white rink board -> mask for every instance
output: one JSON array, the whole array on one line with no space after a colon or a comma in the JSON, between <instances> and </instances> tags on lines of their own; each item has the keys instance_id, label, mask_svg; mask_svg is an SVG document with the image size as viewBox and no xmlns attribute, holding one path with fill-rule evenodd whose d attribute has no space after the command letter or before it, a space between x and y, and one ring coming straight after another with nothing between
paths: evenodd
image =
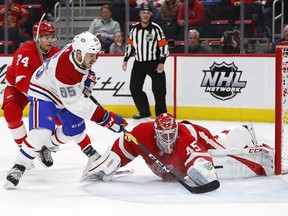
<instances>
[{"instance_id":1,"label":"white rink board","mask_svg":"<svg viewBox=\"0 0 288 216\"><path fill-rule=\"evenodd\" d=\"M214 107L243 108L253 108L274 109L275 97L275 62L274 58L268 57L212 57L177 57L177 104L183 106ZM241 90L241 92L236 94L233 98L223 100L213 97L210 92L205 92L205 87L200 87L205 75L204 71L211 71L210 67L212 67L215 63L220 64L224 62L229 65L233 63L238 69L240 76L239 82L246 85Z\"/></svg>"},{"instance_id":2,"label":"white rink board","mask_svg":"<svg viewBox=\"0 0 288 216\"><path fill-rule=\"evenodd\" d=\"M97 61L92 68L95 72L97 77L97 82L94 88L93 94L101 104L118 105L134 105L130 92L129 88L131 71L133 65L134 57L130 58L126 72L122 70L123 57L115 56L100 56ZM166 74L167 90L167 94L166 98L168 107L173 105L173 67L173 58L167 58L165 65ZM3 70L1 71L0 78L0 91L2 92L5 86L5 75L7 68L12 62L12 57L0 57L0 66ZM155 104L152 92L151 78L148 75L144 84L144 90L147 94L150 105L154 105ZM1 95L0 103L2 103L2 93Z\"/></svg>"},{"instance_id":3,"label":"white rink board","mask_svg":"<svg viewBox=\"0 0 288 216\"><path fill-rule=\"evenodd\" d=\"M100 56L97 61L94 65L92 69L96 72L97 80L93 93L96 98L104 104L121 105L134 105L130 92L129 88L131 71L133 66L134 58L135 57L131 57L128 62L128 66L126 71L122 70L123 57L115 56ZM165 63L165 68L167 87L167 94L166 98L168 107L173 105L173 71L174 65L173 58L168 58ZM150 105L155 105L154 97L152 91L151 77L147 76L144 85L144 90L147 94Z\"/></svg>"},{"instance_id":4,"label":"white rink board","mask_svg":"<svg viewBox=\"0 0 288 216\"><path fill-rule=\"evenodd\" d=\"M174 58L177 62L176 76L176 102L177 106L200 107L245 108L274 109L275 93L275 58L270 56L250 57L240 56L234 57L216 56L180 56L175 58L172 56L167 59L165 64L165 68L167 84L167 106L173 107L174 101L173 97L175 88L174 83ZM93 68L96 72L97 82L93 93L100 103L110 105L134 105L129 88L131 71L134 59L133 56L128 63L128 67L126 72L122 71L123 56L107 56L100 56ZM242 88L240 93L235 94L232 98L223 100L212 96L210 92L205 92L205 87L200 87L204 77L204 70L209 71L211 66L215 63L220 64L224 62L228 64L234 63L240 76L238 82L243 84L245 82L245 87ZM11 63L13 57L1 56L0 61L0 92L5 86L5 75L7 66ZM150 105L155 105L151 85L151 78L147 76L143 90L147 93ZM2 96L1 95L0 103L2 103Z\"/></svg>"}]
</instances>

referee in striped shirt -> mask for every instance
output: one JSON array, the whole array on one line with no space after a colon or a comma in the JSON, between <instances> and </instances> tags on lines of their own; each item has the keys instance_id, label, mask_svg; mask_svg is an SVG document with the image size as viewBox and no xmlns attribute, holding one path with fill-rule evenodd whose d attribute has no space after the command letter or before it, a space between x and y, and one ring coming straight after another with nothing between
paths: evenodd
<instances>
[{"instance_id":1,"label":"referee in striped shirt","mask_svg":"<svg viewBox=\"0 0 288 216\"><path fill-rule=\"evenodd\" d=\"M162 113L167 113L166 102L166 79L164 69L164 64L166 59L169 54L167 41L161 27L151 21L152 14L151 9L147 4L140 9L139 15L140 17L140 22L132 26L127 40L127 44L122 68L125 72L127 68L127 63L130 57L135 54L135 59L131 73L130 84L130 89L132 97L139 113L133 116L133 119L137 119L146 118L151 116L150 108L147 96L143 89L144 82L147 74L152 80L152 91L154 95L155 103L155 112L156 116Z\"/></svg>"}]
</instances>

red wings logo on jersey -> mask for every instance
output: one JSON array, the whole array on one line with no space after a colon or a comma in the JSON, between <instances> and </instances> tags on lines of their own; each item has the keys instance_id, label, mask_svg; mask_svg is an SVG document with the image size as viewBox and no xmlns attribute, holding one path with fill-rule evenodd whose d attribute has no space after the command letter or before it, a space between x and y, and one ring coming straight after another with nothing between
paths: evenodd
<instances>
[{"instance_id":1,"label":"red wings logo on jersey","mask_svg":"<svg viewBox=\"0 0 288 216\"><path fill-rule=\"evenodd\" d=\"M166 171L158 164L157 163L157 162L153 163L152 165L148 165L153 172L159 174L157 175L168 172ZM173 168L173 164L168 164L170 165L166 165L164 166L170 170L174 169Z\"/></svg>"}]
</instances>

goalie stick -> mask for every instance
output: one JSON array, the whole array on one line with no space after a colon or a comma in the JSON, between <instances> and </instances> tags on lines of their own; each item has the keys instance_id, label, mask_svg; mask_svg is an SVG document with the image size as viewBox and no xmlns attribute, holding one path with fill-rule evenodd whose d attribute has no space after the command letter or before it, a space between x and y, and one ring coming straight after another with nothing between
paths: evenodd
<instances>
[{"instance_id":1,"label":"goalie stick","mask_svg":"<svg viewBox=\"0 0 288 216\"><path fill-rule=\"evenodd\" d=\"M186 183L175 174L174 173L172 170L167 167L157 158L142 144L123 126L121 126L121 130L126 133L127 136L145 152L148 156L160 166L163 170L169 174L177 181L189 191L193 194L197 194L209 192L215 190L220 187L220 182L217 180L215 180L207 184L200 186L193 186L189 185ZM92 94L88 94L90 95L87 95L95 104L102 107L102 106Z\"/></svg>"}]
</instances>

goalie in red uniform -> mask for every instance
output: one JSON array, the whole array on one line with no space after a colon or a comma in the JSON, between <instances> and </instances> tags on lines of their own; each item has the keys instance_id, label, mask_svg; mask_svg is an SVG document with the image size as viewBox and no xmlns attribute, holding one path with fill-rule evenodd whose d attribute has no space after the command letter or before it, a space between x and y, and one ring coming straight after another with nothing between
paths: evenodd
<instances>
[{"instance_id":1,"label":"goalie in red uniform","mask_svg":"<svg viewBox=\"0 0 288 216\"><path fill-rule=\"evenodd\" d=\"M257 143L254 131L252 124L240 125L223 131L218 135L214 136L205 128L199 125L184 121L177 123L175 118L166 112L158 116L154 122L149 122L141 123L132 130L131 134L143 145L158 159L180 177L192 181L199 186L204 185L218 179L246 178L261 175L272 175L274 172L274 151L268 146L264 144L260 146ZM108 158L104 163L102 159L95 162L88 162L87 166L83 174L84 180L97 180L110 181L118 168L124 166L135 159L136 157L141 156L152 171L158 176L164 180L171 180L170 175L166 172L154 161L136 144L125 134L116 140L111 151L107 150L103 157Z\"/></svg>"}]
</instances>

